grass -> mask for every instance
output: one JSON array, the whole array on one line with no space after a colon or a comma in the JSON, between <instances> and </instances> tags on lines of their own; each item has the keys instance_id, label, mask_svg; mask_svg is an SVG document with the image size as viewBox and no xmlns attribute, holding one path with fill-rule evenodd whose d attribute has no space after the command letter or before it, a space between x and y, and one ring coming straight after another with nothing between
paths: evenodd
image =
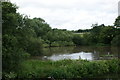
<instances>
[{"instance_id":1,"label":"grass","mask_svg":"<svg viewBox=\"0 0 120 80\"><path fill-rule=\"evenodd\" d=\"M21 69L18 73L16 73L18 78L45 78L52 77L56 79L57 78L91 78L95 77L99 75L108 74L120 73L120 60L116 59L112 59L114 60L107 60L99 61L95 61L79 60L67 60L53 61L49 61L33 60L28 60L22 63L23 67Z\"/></svg>"},{"instance_id":2,"label":"grass","mask_svg":"<svg viewBox=\"0 0 120 80\"><path fill-rule=\"evenodd\" d=\"M21 71L21 72L17 73L20 75L18 75L19 77L32 78L45 78L49 77L60 78L80 78L89 77L93 77L104 74L113 73L118 73L119 70L120 72L118 64L120 63L120 61L116 59L112 60L108 60L100 61L95 61L79 60L68 60L52 61L48 61L32 60L28 60L22 63L23 67Z\"/></svg>"},{"instance_id":3,"label":"grass","mask_svg":"<svg viewBox=\"0 0 120 80\"><path fill-rule=\"evenodd\" d=\"M114 55L110 54L112 55L101 55L101 57L114 57Z\"/></svg>"}]
</instances>

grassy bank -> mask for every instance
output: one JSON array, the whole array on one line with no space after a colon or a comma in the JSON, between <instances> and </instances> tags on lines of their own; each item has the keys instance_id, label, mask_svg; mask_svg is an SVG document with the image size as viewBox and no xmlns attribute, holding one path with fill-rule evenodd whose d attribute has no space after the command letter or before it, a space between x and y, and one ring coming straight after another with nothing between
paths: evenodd
<instances>
[{"instance_id":1,"label":"grassy bank","mask_svg":"<svg viewBox=\"0 0 120 80\"><path fill-rule=\"evenodd\" d=\"M22 66L23 64L22 70L19 71L21 72L18 72L16 76L19 78L46 78L50 77L57 78L89 78L94 77L99 75L108 74L120 73L120 60L116 59L112 60L108 60L100 61L94 61L78 60L68 60L52 61L48 61L32 60L28 60L24 62L23 62ZM15 78L15 75L14 76Z\"/></svg>"}]
</instances>

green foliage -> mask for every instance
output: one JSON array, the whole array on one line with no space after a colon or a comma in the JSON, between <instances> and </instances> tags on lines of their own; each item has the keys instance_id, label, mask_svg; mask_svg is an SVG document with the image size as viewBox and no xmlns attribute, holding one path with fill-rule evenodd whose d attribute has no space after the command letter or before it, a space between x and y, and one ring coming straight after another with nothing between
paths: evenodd
<instances>
[{"instance_id":1,"label":"green foliage","mask_svg":"<svg viewBox=\"0 0 120 80\"><path fill-rule=\"evenodd\" d=\"M35 31L33 27L32 26L30 19L26 16L20 15L20 14L16 12L17 8L16 5L15 5L10 2L2 2L2 12L3 16L2 14L3 26L3 35L2 33L3 39L2 37L3 41L2 40L3 44L2 49L3 55L2 53L3 62L3 66L2 64L3 70L3 72L8 72L6 73L12 72L16 72L20 70L21 66L21 62L23 61L31 55L40 54L42 53L42 44L43 40L38 37L37 36Z\"/></svg>"},{"instance_id":2,"label":"green foliage","mask_svg":"<svg viewBox=\"0 0 120 80\"><path fill-rule=\"evenodd\" d=\"M17 74L13 72L9 72L11 73L3 73L3 78L7 80L8 79L13 79L17 77Z\"/></svg>"},{"instance_id":3,"label":"green foliage","mask_svg":"<svg viewBox=\"0 0 120 80\"><path fill-rule=\"evenodd\" d=\"M56 62L52 61L47 61L31 60L25 61L23 64L23 69L20 74L19 72L18 74L20 78L21 78L25 77L23 78L47 78L49 77L58 78L56 79L61 78L90 78L95 77L99 75L115 73L117 73L119 70L120 69L118 65L120 64L120 60L116 59L112 59L114 60L98 61L94 61L90 62L92 61L80 60L66 60L54 61Z\"/></svg>"},{"instance_id":4,"label":"green foliage","mask_svg":"<svg viewBox=\"0 0 120 80\"><path fill-rule=\"evenodd\" d=\"M50 72L48 75L54 78L68 78L69 76L66 71L66 69L65 71L63 67L63 69L61 68L58 68L54 69L51 71Z\"/></svg>"},{"instance_id":5,"label":"green foliage","mask_svg":"<svg viewBox=\"0 0 120 80\"><path fill-rule=\"evenodd\" d=\"M73 33L72 33L69 31L60 30L56 29L54 29L50 31L45 35L43 39L46 41L47 41L47 43L51 46L69 46L74 45L72 41Z\"/></svg>"},{"instance_id":6,"label":"green foliage","mask_svg":"<svg viewBox=\"0 0 120 80\"><path fill-rule=\"evenodd\" d=\"M116 35L111 42L112 45L115 46L120 46L120 35Z\"/></svg>"},{"instance_id":7,"label":"green foliage","mask_svg":"<svg viewBox=\"0 0 120 80\"><path fill-rule=\"evenodd\" d=\"M43 43L42 45L43 40L40 38L34 38L30 39L32 41L30 41L28 49L27 48L28 53L29 53L33 56L41 55L43 51L42 52L42 47Z\"/></svg>"},{"instance_id":8,"label":"green foliage","mask_svg":"<svg viewBox=\"0 0 120 80\"><path fill-rule=\"evenodd\" d=\"M76 33L81 33L90 32L92 30L90 29L84 29L86 30L78 29L80 30L72 31Z\"/></svg>"},{"instance_id":9,"label":"green foliage","mask_svg":"<svg viewBox=\"0 0 120 80\"><path fill-rule=\"evenodd\" d=\"M119 34L119 30L112 26L96 25L92 28L92 29L90 33L89 34L87 33L83 36L85 40L86 38L86 44L91 45L98 45L99 47L99 45L103 46L106 45L110 45L111 43L111 42L116 35Z\"/></svg>"},{"instance_id":10,"label":"green foliage","mask_svg":"<svg viewBox=\"0 0 120 80\"><path fill-rule=\"evenodd\" d=\"M45 36L50 30L51 32L51 28L43 19L39 18L34 18L32 19L31 19L29 23L31 27L33 27L34 30L37 36L38 37L42 37L42 39L44 35Z\"/></svg>"},{"instance_id":11,"label":"green foliage","mask_svg":"<svg viewBox=\"0 0 120 80\"><path fill-rule=\"evenodd\" d=\"M120 73L120 69L119 64L120 66L120 60L118 59L115 59L111 60L106 63L108 66L109 72L112 73Z\"/></svg>"},{"instance_id":12,"label":"green foliage","mask_svg":"<svg viewBox=\"0 0 120 80\"><path fill-rule=\"evenodd\" d=\"M120 35L119 22L120 15L119 17L118 15L117 20L116 18L114 25L118 28L116 28L113 26L106 26L103 24L99 25L97 24L93 24L92 27L94 28L91 29L89 34L87 33L83 36L86 40L86 44L91 45L104 45L102 46L107 45L111 45L111 41L113 46L114 44L113 45L114 41L116 46L116 44L120 44L119 43L117 36L118 35ZM116 43L115 41L116 39Z\"/></svg>"},{"instance_id":13,"label":"green foliage","mask_svg":"<svg viewBox=\"0 0 120 80\"><path fill-rule=\"evenodd\" d=\"M115 28L111 26L107 26L102 29L100 34L99 37L100 42L106 44L110 44L112 40L115 35Z\"/></svg>"},{"instance_id":14,"label":"green foliage","mask_svg":"<svg viewBox=\"0 0 120 80\"><path fill-rule=\"evenodd\" d=\"M11 72L18 71L20 68L20 63L28 56L27 52L24 51L23 48L22 49L19 45L18 47L19 43L19 42L16 36L15 35L16 31L16 27L19 25L17 21L17 19L19 15L19 14L16 13L16 11L17 7L11 3L7 2L3 2L2 5L3 5L2 7L3 11L2 12L3 16L2 14L3 24L3 32L2 37L3 41L2 41L3 43L2 48L3 46L2 51L3 52L2 56L3 66L2 64L3 69L3 73L5 70L5 72L9 72L13 71ZM24 55L25 54L27 55Z\"/></svg>"},{"instance_id":15,"label":"green foliage","mask_svg":"<svg viewBox=\"0 0 120 80\"><path fill-rule=\"evenodd\" d=\"M21 49L18 47L15 46L19 44L18 43L17 39L13 36L8 35L4 35L3 38L4 42L3 40L3 45L4 45L2 49L3 51L2 57L3 59L3 66L2 64L3 68L3 71L7 71L11 70L12 71L17 70L18 66L19 68L20 63L24 58L23 54L26 53L22 50L24 49Z\"/></svg>"},{"instance_id":16,"label":"green foliage","mask_svg":"<svg viewBox=\"0 0 120 80\"><path fill-rule=\"evenodd\" d=\"M74 34L73 39L72 40L74 44L79 45L84 45L85 43L84 37L83 39L80 34Z\"/></svg>"},{"instance_id":17,"label":"green foliage","mask_svg":"<svg viewBox=\"0 0 120 80\"><path fill-rule=\"evenodd\" d=\"M114 24L116 27L120 27L120 17L119 15L116 19Z\"/></svg>"}]
</instances>

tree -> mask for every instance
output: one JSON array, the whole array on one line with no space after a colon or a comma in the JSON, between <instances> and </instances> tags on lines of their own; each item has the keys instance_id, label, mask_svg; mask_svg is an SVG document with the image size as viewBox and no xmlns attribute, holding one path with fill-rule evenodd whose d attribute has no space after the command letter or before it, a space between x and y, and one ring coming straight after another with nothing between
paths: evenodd
<instances>
[{"instance_id":1,"label":"tree","mask_svg":"<svg viewBox=\"0 0 120 80\"><path fill-rule=\"evenodd\" d=\"M115 35L115 28L112 26L108 26L104 27L101 31L100 36L99 34L99 39L100 41L98 42L106 44L111 44L111 42Z\"/></svg>"},{"instance_id":2,"label":"tree","mask_svg":"<svg viewBox=\"0 0 120 80\"><path fill-rule=\"evenodd\" d=\"M33 29L34 29L37 36L38 37L42 37L43 39L43 36L47 34L47 31L48 33L51 29L51 27L45 22L46 21L40 18L34 18L30 20L30 23Z\"/></svg>"},{"instance_id":3,"label":"tree","mask_svg":"<svg viewBox=\"0 0 120 80\"><path fill-rule=\"evenodd\" d=\"M104 25L104 24L99 25L97 24L92 24L93 29L92 27L90 34L87 35L89 35L88 38L89 44L95 44L99 43L99 37L102 30L105 26Z\"/></svg>"},{"instance_id":4,"label":"tree","mask_svg":"<svg viewBox=\"0 0 120 80\"><path fill-rule=\"evenodd\" d=\"M79 35L81 34L76 34L74 35L72 40L74 44L79 45L84 45L84 39Z\"/></svg>"},{"instance_id":5,"label":"tree","mask_svg":"<svg viewBox=\"0 0 120 80\"><path fill-rule=\"evenodd\" d=\"M17 8L16 5L13 4L9 2L2 2L2 12L3 16L2 14L3 26L3 35L2 33L3 38L1 39L3 39L2 52L3 52L2 57L3 61L2 59L3 63L2 61L3 65L2 64L3 69L3 72L9 72L19 70L20 66L20 64L22 61L23 60L24 60L26 54L27 54L19 45L18 47L19 43L17 37L15 36L16 32L17 29L15 29L19 26L18 17L19 16L21 16L17 13L16 12Z\"/></svg>"},{"instance_id":6,"label":"tree","mask_svg":"<svg viewBox=\"0 0 120 80\"><path fill-rule=\"evenodd\" d=\"M115 36L111 42L112 45L115 46L120 46L120 35L116 35L118 36Z\"/></svg>"},{"instance_id":7,"label":"tree","mask_svg":"<svg viewBox=\"0 0 120 80\"><path fill-rule=\"evenodd\" d=\"M116 19L114 24L116 27L120 27L120 17L119 15Z\"/></svg>"}]
</instances>

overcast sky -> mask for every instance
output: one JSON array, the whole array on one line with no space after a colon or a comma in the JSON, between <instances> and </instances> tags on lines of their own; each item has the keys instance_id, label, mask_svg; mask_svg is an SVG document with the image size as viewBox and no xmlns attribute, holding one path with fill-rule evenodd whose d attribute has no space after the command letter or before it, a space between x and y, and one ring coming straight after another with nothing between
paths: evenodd
<instances>
[{"instance_id":1,"label":"overcast sky","mask_svg":"<svg viewBox=\"0 0 120 80\"><path fill-rule=\"evenodd\" d=\"M11 2L17 4L17 6L19 6L18 12L22 13L20 14L25 14L31 17L31 18L35 17L39 17L44 19L52 28L65 29L72 30L83 29L87 29L91 28L91 25L96 23L101 24L109 25L113 25L114 22L116 17L118 16L118 1L120 0L11 0Z\"/></svg>"}]
</instances>

